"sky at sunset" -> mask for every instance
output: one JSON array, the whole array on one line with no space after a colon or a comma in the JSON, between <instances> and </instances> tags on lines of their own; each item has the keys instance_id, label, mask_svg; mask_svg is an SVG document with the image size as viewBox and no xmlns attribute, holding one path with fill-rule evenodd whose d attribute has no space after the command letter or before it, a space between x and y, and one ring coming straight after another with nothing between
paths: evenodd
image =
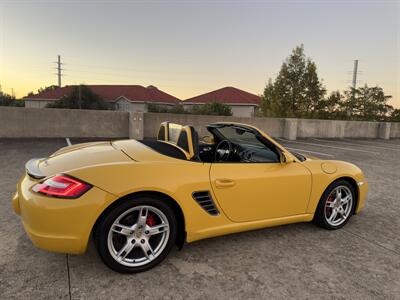
<instances>
[{"instance_id":1,"label":"sky at sunset","mask_svg":"<svg viewBox=\"0 0 400 300\"><path fill-rule=\"evenodd\" d=\"M0 1L0 83L3 92L10 93L12 88L17 97L23 97L30 91L57 83L55 63L58 54L62 55L63 71L62 85L77 84L128 84L153 85L179 98L184 99L225 86L233 86L260 95L269 77L275 78L283 61L295 46L304 44L306 54L316 62L319 75L328 91L345 89L351 84L353 60L359 59L359 84L378 85L384 88L386 94L393 95L392 105L400 108L400 1L163 1L144 2L126 1Z\"/></svg>"}]
</instances>

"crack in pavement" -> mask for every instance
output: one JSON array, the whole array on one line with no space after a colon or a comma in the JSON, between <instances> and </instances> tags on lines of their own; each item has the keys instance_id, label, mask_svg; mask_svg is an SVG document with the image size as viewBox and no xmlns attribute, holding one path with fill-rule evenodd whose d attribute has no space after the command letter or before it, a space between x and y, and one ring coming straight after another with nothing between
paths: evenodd
<instances>
[{"instance_id":1,"label":"crack in pavement","mask_svg":"<svg viewBox=\"0 0 400 300\"><path fill-rule=\"evenodd\" d=\"M359 238L371 244L373 244L381 248L391 252L399 256L400 256L400 253L395 250L388 248L374 241L368 239L360 235L344 229L343 228L340 230L346 233L350 234Z\"/></svg>"},{"instance_id":2,"label":"crack in pavement","mask_svg":"<svg viewBox=\"0 0 400 300\"><path fill-rule=\"evenodd\" d=\"M66 263L67 271L68 287L69 298L70 300L72 299L71 290L71 285L70 274L69 261L69 257L67 253L66 256Z\"/></svg>"}]
</instances>

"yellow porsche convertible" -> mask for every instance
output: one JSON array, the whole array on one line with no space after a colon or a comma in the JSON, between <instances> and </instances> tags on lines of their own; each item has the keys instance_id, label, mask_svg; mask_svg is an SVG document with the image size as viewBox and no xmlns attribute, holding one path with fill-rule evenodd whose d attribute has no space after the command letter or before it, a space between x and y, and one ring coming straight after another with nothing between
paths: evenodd
<instances>
[{"instance_id":1,"label":"yellow porsche convertible","mask_svg":"<svg viewBox=\"0 0 400 300\"><path fill-rule=\"evenodd\" d=\"M32 159L26 163L26 173L19 182L13 200L14 211L21 216L24 228L32 241L37 247L51 251L79 254L85 252L91 234L101 259L108 267L119 272L139 272L152 268L163 260L175 244L182 248L183 243L227 234L290 223L311 221L326 229L338 229L345 225L353 214L357 213L363 208L367 191L367 184L361 169L347 162L310 158L287 150L263 132L252 126L235 123L215 123L207 126L209 135L200 139L194 128L165 122L161 124L155 140L127 140L78 144L63 148L46 158Z\"/></svg>"}]
</instances>

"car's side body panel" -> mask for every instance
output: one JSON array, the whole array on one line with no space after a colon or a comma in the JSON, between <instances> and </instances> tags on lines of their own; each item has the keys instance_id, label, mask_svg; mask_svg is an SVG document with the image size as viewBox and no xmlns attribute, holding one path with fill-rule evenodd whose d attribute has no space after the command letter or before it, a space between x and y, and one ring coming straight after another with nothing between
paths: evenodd
<instances>
[{"instance_id":1,"label":"car's side body panel","mask_svg":"<svg viewBox=\"0 0 400 300\"><path fill-rule=\"evenodd\" d=\"M308 221L312 219L321 196L326 188L335 180L342 177L349 177L357 184L358 192L357 213L364 205L368 186L360 169L350 163L309 159L302 162L261 131L262 135L280 148L288 160L284 163L259 163L213 164L177 159L161 154L134 140L78 145L61 149L49 157L38 162L37 167L44 176L51 176L62 172L91 184L93 188L77 199L62 199L43 196L32 191L32 187L40 181L25 174L18 185L13 201L14 210L21 215L24 226L35 245L46 250L71 253L81 253L85 251L93 226L101 214L113 203L126 196L140 192L156 192L164 194L175 200L184 213L186 237L187 242L237 232L290 223ZM219 211L219 215L210 215L193 199L192 194L199 191L209 191ZM236 185L221 189L216 186L215 179L234 179Z\"/></svg>"},{"instance_id":2,"label":"car's side body panel","mask_svg":"<svg viewBox=\"0 0 400 300\"><path fill-rule=\"evenodd\" d=\"M39 181L32 179L26 174L17 185L17 191L13 199L14 210L21 215L22 222L25 229L33 243L39 248L55 252L76 253L83 253L86 249L90 233L93 227L93 223L105 208L118 198L96 187L94 187L78 199L63 199L47 197L33 192L32 187Z\"/></svg>"},{"instance_id":3,"label":"car's side body panel","mask_svg":"<svg viewBox=\"0 0 400 300\"><path fill-rule=\"evenodd\" d=\"M185 218L185 229L187 233L187 239L192 241L191 234L212 227L219 227L231 221L222 213L217 216L213 216L207 213L192 197L193 192L202 191L209 191L215 200L209 180L209 174L210 164L186 161L175 160L175 162L154 164L137 162L129 163L125 163L73 170L67 173L90 183L95 182L98 187L114 195L118 199L128 195L140 192L152 191L164 194L175 200L182 210ZM222 211L216 202L218 210ZM110 174L108 177L101 174Z\"/></svg>"},{"instance_id":4,"label":"car's side body panel","mask_svg":"<svg viewBox=\"0 0 400 300\"><path fill-rule=\"evenodd\" d=\"M211 165L210 178L211 182L218 201L226 214L233 222L244 222L277 218L288 216L293 216L306 213L308 203L311 191L311 172L300 163L290 163L286 164L276 163L216 163Z\"/></svg>"},{"instance_id":5,"label":"car's side body panel","mask_svg":"<svg viewBox=\"0 0 400 300\"><path fill-rule=\"evenodd\" d=\"M307 209L307 213L314 213L323 193L331 183L340 178L351 178L356 184L358 195L357 204L355 212L357 213L364 207L366 196L368 189L368 185L361 170L353 164L341 161L307 160L302 164L311 171L313 178L313 186L309 204ZM324 170L324 165L328 162L334 167L331 171L327 172L327 169Z\"/></svg>"}]
</instances>

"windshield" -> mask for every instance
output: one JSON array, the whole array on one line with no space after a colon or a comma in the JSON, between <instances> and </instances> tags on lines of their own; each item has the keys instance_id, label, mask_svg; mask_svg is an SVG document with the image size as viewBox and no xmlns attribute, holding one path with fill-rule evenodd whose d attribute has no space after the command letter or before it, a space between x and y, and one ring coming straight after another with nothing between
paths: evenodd
<instances>
[{"instance_id":1,"label":"windshield","mask_svg":"<svg viewBox=\"0 0 400 300\"><path fill-rule=\"evenodd\" d=\"M262 148L266 148L265 144L261 142L253 132L238 127L232 126L228 126L217 129L223 134L223 135L233 143L244 144L261 147ZM301 161L305 161L306 157L299 153L298 152L290 151L295 157Z\"/></svg>"},{"instance_id":2,"label":"windshield","mask_svg":"<svg viewBox=\"0 0 400 300\"><path fill-rule=\"evenodd\" d=\"M233 126L226 126L218 129L219 132L227 139L234 143L243 144L250 144L256 146L261 146L265 147L265 145L259 140L257 138L254 133L248 130L241 128Z\"/></svg>"},{"instance_id":3,"label":"windshield","mask_svg":"<svg viewBox=\"0 0 400 300\"><path fill-rule=\"evenodd\" d=\"M266 162L275 163L279 162L279 157L278 153L273 144L268 141L256 132L251 129L243 127L232 125L229 125L216 128L220 136L227 140L233 144L233 153L238 156L239 160L242 162Z\"/></svg>"}]
</instances>

